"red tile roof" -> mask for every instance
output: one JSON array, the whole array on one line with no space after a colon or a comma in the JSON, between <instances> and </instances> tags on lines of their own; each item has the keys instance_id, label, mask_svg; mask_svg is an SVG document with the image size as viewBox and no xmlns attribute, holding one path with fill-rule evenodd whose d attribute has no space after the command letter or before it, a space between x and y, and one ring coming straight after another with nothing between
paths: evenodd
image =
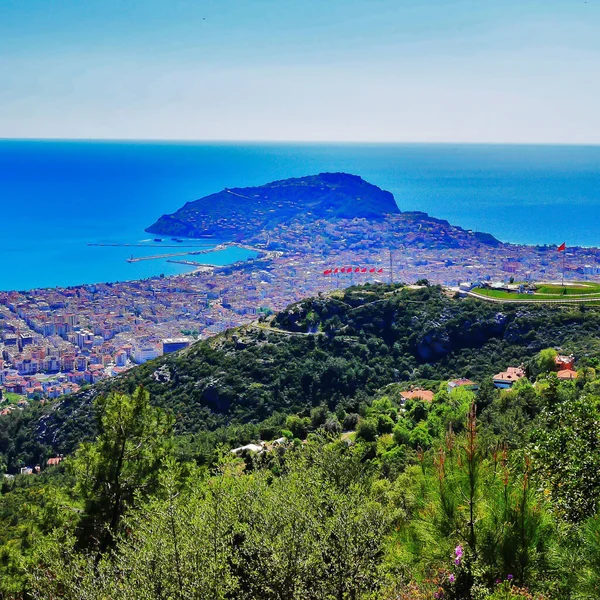
<instances>
[{"instance_id":1,"label":"red tile roof","mask_svg":"<svg viewBox=\"0 0 600 600\"><path fill-rule=\"evenodd\" d=\"M434 393L429 390L418 389L406 391L400 393L401 397L406 400L415 399L420 399L424 401L431 402L434 397Z\"/></svg>"},{"instance_id":2,"label":"red tile roof","mask_svg":"<svg viewBox=\"0 0 600 600\"><path fill-rule=\"evenodd\" d=\"M576 379L578 375L577 372L570 369L565 369L557 372L557 375L558 379L565 380L569 380Z\"/></svg>"}]
</instances>

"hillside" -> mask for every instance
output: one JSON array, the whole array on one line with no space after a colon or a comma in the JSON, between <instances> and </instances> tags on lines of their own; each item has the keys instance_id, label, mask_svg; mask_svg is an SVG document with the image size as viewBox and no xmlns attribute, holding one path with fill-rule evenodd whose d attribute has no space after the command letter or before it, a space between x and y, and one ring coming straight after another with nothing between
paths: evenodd
<instances>
[{"instance_id":1,"label":"hillside","mask_svg":"<svg viewBox=\"0 0 600 600\"><path fill-rule=\"evenodd\" d=\"M286 309L269 321L239 328L197 344L180 353L164 356L103 384L67 398L38 421L35 441L11 428L10 438L26 440L29 462L40 462L39 455L49 448L68 453L83 439L93 433L95 424L91 411L91 400L113 388L130 392L140 383L151 393L154 403L174 413L178 433L205 431L233 423L259 423L277 411L284 413L308 413L312 407L324 404L356 413L359 405L388 383L464 376L478 379L489 376L511 364L519 364L545 347L559 346L580 356L598 353L599 308L504 305L500 307L474 299L451 299L438 287L411 288L399 286L379 285L350 288L332 295L305 300ZM30 416L27 428L37 421Z\"/></svg>"},{"instance_id":2,"label":"hillside","mask_svg":"<svg viewBox=\"0 0 600 600\"><path fill-rule=\"evenodd\" d=\"M222 191L188 203L173 214L162 216L145 231L157 234L191 237L213 236L227 239L251 235L265 228L273 228L296 217L306 220L325 218L380 218L387 214L400 213L392 194L368 183L358 176L342 173L322 173L317 175L276 181L257 187L226 189Z\"/></svg>"},{"instance_id":3,"label":"hillside","mask_svg":"<svg viewBox=\"0 0 600 600\"><path fill-rule=\"evenodd\" d=\"M211 597L256 600L345 598L411 600L418 598L545 600L598 598L600 544L600 467L598 422L600 418L599 308L584 307L494 305L479 300L450 298L439 286L366 285L302 301L275 315L139 367L121 377L55 404L44 416L31 410L0 420L0 460L14 474L22 464L41 463L50 447L69 456L30 475L7 475L0 488L0 596L9 598L122 599ZM509 390L496 389L488 375L521 362L529 373ZM577 354L577 380L558 380L554 351L549 345ZM477 395L462 386L449 392L443 379L463 375L481 382ZM431 391L426 402L418 395L405 401L401 395L412 382Z\"/></svg>"}]
</instances>

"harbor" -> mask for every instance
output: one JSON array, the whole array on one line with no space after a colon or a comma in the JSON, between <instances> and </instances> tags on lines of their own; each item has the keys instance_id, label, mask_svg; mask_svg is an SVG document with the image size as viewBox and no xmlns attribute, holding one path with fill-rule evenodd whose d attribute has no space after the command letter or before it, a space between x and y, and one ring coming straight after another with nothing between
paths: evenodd
<instances>
[{"instance_id":1,"label":"harbor","mask_svg":"<svg viewBox=\"0 0 600 600\"><path fill-rule=\"evenodd\" d=\"M181 264L199 265L204 263L196 263L192 261L177 261L169 260L181 256L195 256L213 253L225 250L229 248L237 248L257 253L258 255L262 255L262 251L251 246L229 242L225 242L209 249L205 249L182 252L166 253L157 255L134 257L133 254L130 258L126 259L127 262L132 263L151 260L158 260L165 259L169 262L175 262ZM165 248L169 246L161 246ZM183 246L178 246L176 247L180 248Z\"/></svg>"}]
</instances>

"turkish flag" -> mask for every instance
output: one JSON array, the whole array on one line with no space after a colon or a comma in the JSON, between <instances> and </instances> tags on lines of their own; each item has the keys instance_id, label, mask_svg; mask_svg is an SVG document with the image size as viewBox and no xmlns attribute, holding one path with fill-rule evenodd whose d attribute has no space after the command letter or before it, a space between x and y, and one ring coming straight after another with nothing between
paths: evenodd
<instances>
[{"instance_id":1,"label":"turkish flag","mask_svg":"<svg viewBox=\"0 0 600 600\"><path fill-rule=\"evenodd\" d=\"M367 271L367 269L366 268L362 268L361 271L361 273L366 273Z\"/></svg>"},{"instance_id":2,"label":"turkish flag","mask_svg":"<svg viewBox=\"0 0 600 600\"><path fill-rule=\"evenodd\" d=\"M558 252L561 252L566 250L566 245L564 241L557 249Z\"/></svg>"},{"instance_id":3,"label":"turkish flag","mask_svg":"<svg viewBox=\"0 0 600 600\"><path fill-rule=\"evenodd\" d=\"M380 273L383 273L383 268L381 268L376 272Z\"/></svg>"},{"instance_id":4,"label":"turkish flag","mask_svg":"<svg viewBox=\"0 0 600 600\"><path fill-rule=\"evenodd\" d=\"M333 272L336 274L340 271L339 270L338 268L335 268Z\"/></svg>"},{"instance_id":5,"label":"turkish flag","mask_svg":"<svg viewBox=\"0 0 600 600\"><path fill-rule=\"evenodd\" d=\"M354 270L355 274L356 273L360 272L360 268L358 267L357 266Z\"/></svg>"},{"instance_id":6,"label":"turkish flag","mask_svg":"<svg viewBox=\"0 0 600 600\"><path fill-rule=\"evenodd\" d=\"M375 268L371 268L369 272L371 273L375 273L376 269L375 271Z\"/></svg>"}]
</instances>

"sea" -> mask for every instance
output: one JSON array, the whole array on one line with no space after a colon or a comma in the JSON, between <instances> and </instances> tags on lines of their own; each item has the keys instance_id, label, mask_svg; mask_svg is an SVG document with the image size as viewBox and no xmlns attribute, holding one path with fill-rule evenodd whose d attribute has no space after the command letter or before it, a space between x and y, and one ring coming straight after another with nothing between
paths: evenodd
<instances>
[{"instance_id":1,"label":"sea","mask_svg":"<svg viewBox=\"0 0 600 600\"><path fill-rule=\"evenodd\" d=\"M468 229L489 232L501 240L514 243L600 246L600 146L412 144L211 143L0 140L0 291L121 281L189 272L193 267L157 259L128 263L127 258L183 252L191 246L209 250L223 240L176 240L144 232L161 214L174 212L183 204L227 187L257 186L274 180L328 171L348 171L392 192L401 211L422 211ZM224 266L252 255L246 249L230 248L184 259Z\"/></svg>"}]
</instances>

